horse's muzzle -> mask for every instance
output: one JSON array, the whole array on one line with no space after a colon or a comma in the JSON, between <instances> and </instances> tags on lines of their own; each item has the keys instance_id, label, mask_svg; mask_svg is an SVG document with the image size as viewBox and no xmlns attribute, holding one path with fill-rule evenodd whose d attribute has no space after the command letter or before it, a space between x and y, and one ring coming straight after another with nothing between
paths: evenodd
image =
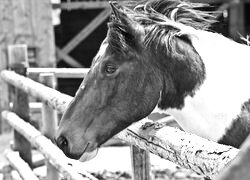
<instances>
[{"instance_id":1,"label":"horse's muzzle","mask_svg":"<svg viewBox=\"0 0 250 180\"><path fill-rule=\"evenodd\" d=\"M97 155L98 149L98 148L93 149L95 150L89 150L94 148L92 147L91 149L91 144L89 143L88 142L86 146L83 150L82 154L75 154L71 152L70 151L69 142L66 137L65 137L61 135L57 138L55 140L56 143L59 148L63 151L66 156L72 159L74 159L78 160L82 162L87 161L93 158Z\"/></svg>"}]
</instances>

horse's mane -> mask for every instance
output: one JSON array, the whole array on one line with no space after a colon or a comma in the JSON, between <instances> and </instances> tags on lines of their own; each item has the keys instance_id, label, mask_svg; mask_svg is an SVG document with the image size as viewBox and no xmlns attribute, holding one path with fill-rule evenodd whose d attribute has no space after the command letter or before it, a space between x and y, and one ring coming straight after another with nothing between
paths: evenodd
<instances>
[{"instance_id":1,"label":"horse's mane","mask_svg":"<svg viewBox=\"0 0 250 180\"><path fill-rule=\"evenodd\" d=\"M201 8L209 7L207 4L195 3L179 0L142 0L138 1L124 1L118 4L110 4L113 9L113 15L109 24L109 32L108 37L110 50L126 56L130 54L134 55L139 54L143 49L152 54L154 58L149 59L158 59L164 70L166 84L174 88L171 92L164 87L158 104L160 108L164 109L170 107L174 107L181 108L184 104L184 97L188 95L194 95L195 91L203 81L205 77L205 70L201 58L192 45L191 40L186 36L177 34L183 29L179 29L179 25L189 26L195 29L202 30L208 30L208 29L212 23L216 22L215 18L210 11L202 11ZM168 76L171 76L172 82L168 83ZM135 52L132 50L139 50Z\"/></svg>"},{"instance_id":2,"label":"horse's mane","mask_svg":"<svg viewBox=\"0 0 250 180\"><path fill-rule=\"evenodd\" d=\"M203 11L200 9L208 7L210 6L208 4L198 3L193 3L182 0L141 0L137 1L125 1L119 2L119 6L121 6L124 13L128 14L131 19L136 22L143 26L146 30L146 35L144 39L144 43L151 49L153 44L156 49L161 41L162 43L162 38L164 38L166 43L166 48L171 48L171 41L174 36L179 30L166 24L164 28L164 22L171 20L185 25L190 26L196 29L204 30L208 30L211 25L216 22L215 13L208 11ZM126 34L126 27L119 21L113 17L111 20L110 28L112 31L111 35L113 36L113 47L125 46L123 47L129 46L122 35Z\"/></svg>"},{"instance_id":3,"label":"horse's mane","mask_svg":"<svg viewBox=\"0 0 250 180\"><path fill-rule=\"evenodd\" d=\"M155 23L165 21L166 17L174 21L181 23L185 25L191 26L197 29L207 30L210 26L211 24L215 22L215 18L212 12L208 11L203 11L200 9L210 7L210 5L202 3L193 3L183 0L140 0L138 1L124 1L120 4L123 6L133 10L137 13L136 16L142 16L143 21L150 21L153 19Z\"/></svg>"}]
</instances>

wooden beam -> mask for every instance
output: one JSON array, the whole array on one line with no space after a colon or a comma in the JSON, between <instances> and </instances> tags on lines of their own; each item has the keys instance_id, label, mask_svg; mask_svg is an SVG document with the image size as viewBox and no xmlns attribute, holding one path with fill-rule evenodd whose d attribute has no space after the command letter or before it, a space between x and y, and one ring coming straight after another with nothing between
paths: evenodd
<instances>
[{"instance_id":1,"label":"wooden beam","mask_svg":"<svg viewBox=\"0 0 250 180\"><path fill-rule=\"evenodd\" d=\"M87 1L84 1L80 2L66 2L59 4L57 4L57 8L58 7L64 10L73 10L80 9L84 10L89 9L100 9L109 7L109 5L108 1L91 1L85 2Z\"/></svg>"},{"instance_id":2,"label":"wooden beam","mask_svg":"<svg viewBox=\"0 0 250 180\"><path fill-rule=\"evenodd\" d=\"M73 58L66 53L62 51L62 50L57 47L56 48L56 52L58 56L57 61L58 62L61 60L63 60L68 64L73 67L78 68L83 68L84 66L78 62Z\"/></svg>"},{"instance_id":3,"label":"wooden beam","mask_svg":"<svg viewBox=\"0 0 250 180\"><path fill-rule=\"evenodd\" d=\"M85 27L69 42L68 42L66 46L62 48L62 51L65 53L69 53L71 51L81 42L89 35L102 23L109 17L110 13L110 9L105 9L100 13Z\"/></svg>"},{"instance_id":4,"label":"wooden beam","mask_svg":"<svg viewBox=\"0 0 250 180\"><path fill-rule=\"evenodd\" d=\"M142 149L136 146L132 145L131 148L131 158L132 164L133 176L133 180L150 180L150 168L151 164L150 163L150 159L149 152Z\"/></svg>"},{"instance_id":5,"label":"wooden beam","mask_svg":"<svg viewBox=\"0 0 250 180\"><path fill-rule=\"evenodd\" d=\"M33 76L34 76L45 73L52 73L58 78L84 78L84 76L86 76L89 70L89 68L28 68L27 71L28 75Z\"/></svg>"}]
</instances>

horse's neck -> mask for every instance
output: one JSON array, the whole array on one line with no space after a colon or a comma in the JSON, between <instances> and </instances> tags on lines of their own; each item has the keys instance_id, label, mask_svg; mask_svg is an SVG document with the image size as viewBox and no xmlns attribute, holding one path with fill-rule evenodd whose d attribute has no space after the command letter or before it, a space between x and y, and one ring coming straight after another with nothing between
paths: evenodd
<instances>
[{"instance_id":1,"label":"horse's neck","mask_svg":"<svg viewBox=\"0 0 250 180\"><path fill-rule=\"evenodd\" d=\"M250 77L250 70L249 72L250 64L250 47L236 43L226 38L221 35L209 32L203 32L201 31L196 38L192 40L193 45L205 64L206 72L206 79L199 89L195 93L194 97L186 96L184 108L180 110L174 109L170 109L167 111L175 117L184 130L188 131L209 139L216 141L220 140L227 131L232 126L233 122L241 112L242 104L250 98L250 85L249 81Z\"/></svg>"}]
</instances>

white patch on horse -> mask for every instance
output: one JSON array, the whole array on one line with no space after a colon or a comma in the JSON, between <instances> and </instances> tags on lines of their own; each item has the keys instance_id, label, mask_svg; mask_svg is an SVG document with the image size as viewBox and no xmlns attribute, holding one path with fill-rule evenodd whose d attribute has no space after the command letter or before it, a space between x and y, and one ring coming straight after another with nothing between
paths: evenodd
<instances>
[{"instance_id":1,"label":"white patch on horse","mask_svg":"<svg viewBox=\"0 0 250 180\"><path fill-rule=\"evenodd\" d=\"M100 57L103 56L106 51L106 50L108 46L107 38L105 38L102 43L98 51L98 52L95 57L94 60L96 60Z\"/></svg>"},{"instance_id":2,"label":"white patch on horse","mask_svg":"<svg viewBox=\"0 0 250 180\"><path fill-rule=\"evenodd\" d=\"M108 45L107 38L105 38L102 43L99 49L97 54L96 55L93 60L93 64L91 68L91 71L96 71L96 69L98 66L100 62L100 61L97 60L104 55L109 44ZM80 89L84 89L85 86L83 82L82 85L81 84Z\"/></svg>"},{"instance_id":3,"label":"white patch on horse","mask_svg":"<svg viewBox=\"0 0 250 180\"><path fill-rule=\"evenodd\" d=\"M199 89L195 93L194 97L189 96L185 98L185 105L181 110L175 109L168 109L167 113L173 115L179 124L185 131L193 133L205 138L215 141L218 141L226 133L226 129L230 127L233 121L240 113L242 104L250 98L250 83L248 83L250 78L250 73L249 69L250 65L250 60L249 56L250 50L248 46L239 44L219 34L203 31L193 29L193 32L190 32L189 36L196 36L190 38L191 42L198 53L201 57L205 65L206 71L206 79Z\"/></svg>"}]
</instances>

